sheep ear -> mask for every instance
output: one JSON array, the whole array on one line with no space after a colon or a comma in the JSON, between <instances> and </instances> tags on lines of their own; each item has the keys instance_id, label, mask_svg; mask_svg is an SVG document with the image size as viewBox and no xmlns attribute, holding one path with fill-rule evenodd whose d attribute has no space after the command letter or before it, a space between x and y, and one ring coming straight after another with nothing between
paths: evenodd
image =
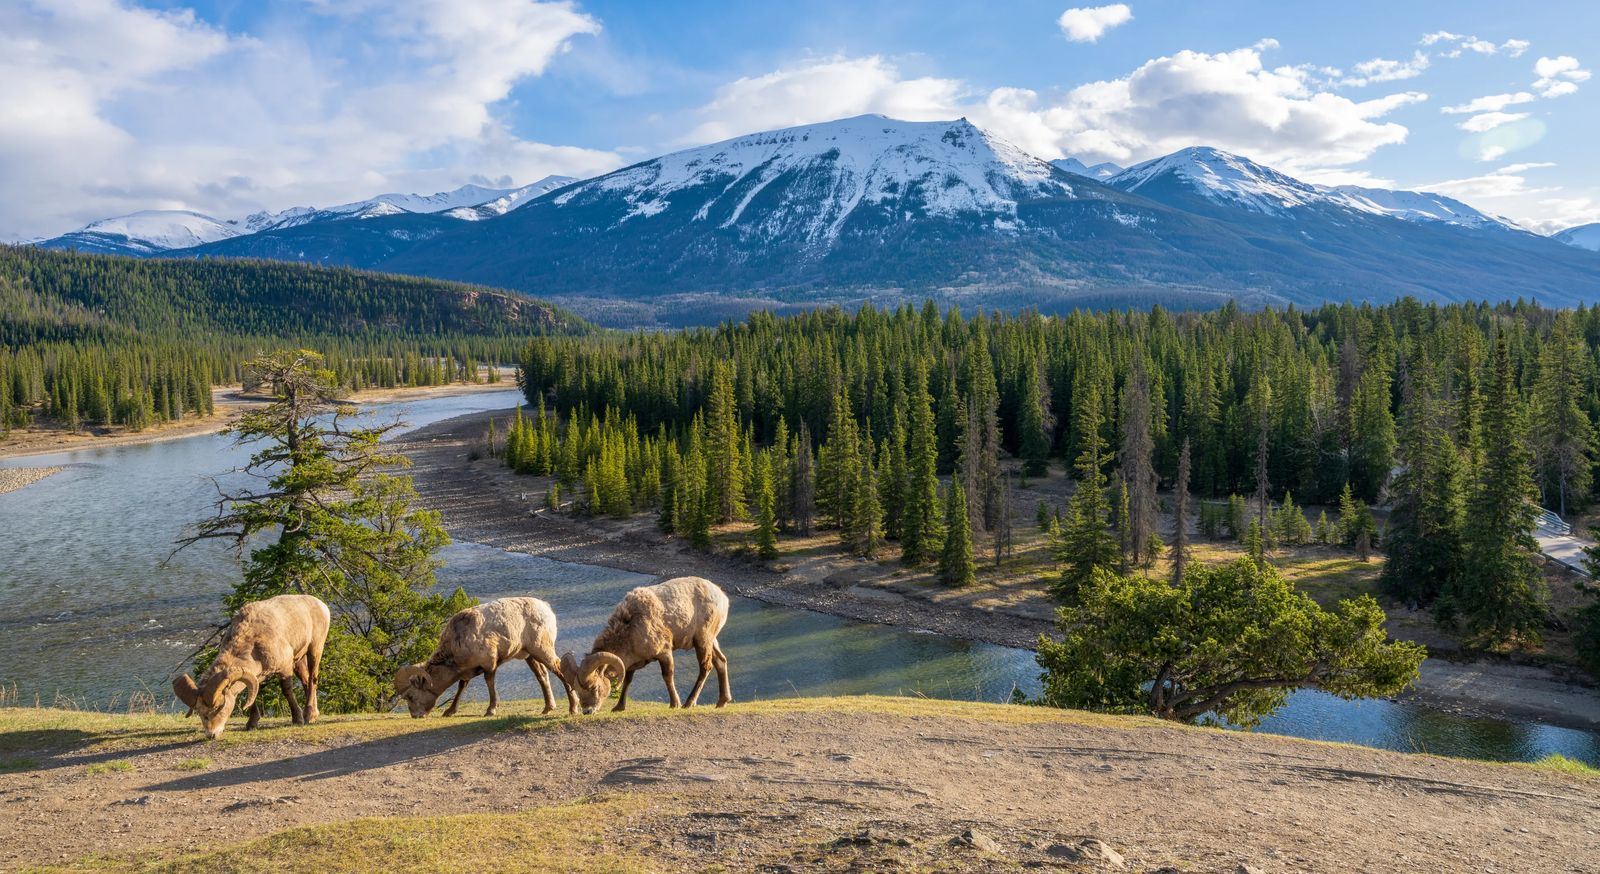
<instances>
[{"instance_id":1,"label":"sheep ear","mask_svg":"<svg viewBox=\"0 0 1600 874\"><path fill-rule=\"evenodd\" d=\"M198 689L192 676L185 674L174 679L172 685L174 693L179 700L188 707L188 711L185 716L192 715L198 702Z\"/></svg>"},{"instance_id":2,"label":"sheep ear","mask_svg":"<svg viewBox=\"0 0 1600 874\"><path fill-rule=\"evenodd\" d=\"M425 687L427 683L427 679L426 675L420 673L412 676L410 683L411 687L421 689Z\"/></svg>"}]
</instances>

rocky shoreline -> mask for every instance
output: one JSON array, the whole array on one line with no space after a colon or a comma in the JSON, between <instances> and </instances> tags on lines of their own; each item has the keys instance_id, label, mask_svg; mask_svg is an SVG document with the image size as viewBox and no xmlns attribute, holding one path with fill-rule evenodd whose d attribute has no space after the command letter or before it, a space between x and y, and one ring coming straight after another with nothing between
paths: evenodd
<instances>
[{"instance_id":1,"label":"rocky shoreline","mask_svg":"<svg viewBox=\"0 0 1600 874\"><path fill-rule=\"evenodd\" d=\"M562 561L594 565L656 576L698 575L710 577L740 595L772 604L985 643L1033 650L1041 634L1053 632L1053 622L1033 612L940 603L888 587L860 585L849 567L802 574L769 568L755 561L690 551L681 540L660 535L649 520L578 519L538 508L543 487L483 460L472 461L470 450L481 438L490 418L503 418L509 410L470 414L438 422L405 435L395 446L414 463L411 472L425 504L439 511L446 527L457 539ZM1600 692L1565 680L1547 668L1484 661L1460 662L1431 657L1425 664L1420 680L1405 696L1438 710L1468 717L1527 719L1584 731L1600 731Z\"/></svg>"},{"instance_id":2,"label":"rocky shoreline","mask_svg":"<svg viewBox=\"0 0 1600 874\"><path fill-rule=\"evenodd\" d=\"M34 467L6 468L0 469L0 494L12 492L39 481L64 470L63 466L49 466L47 467Z\"/></svg>"}]
</instances>

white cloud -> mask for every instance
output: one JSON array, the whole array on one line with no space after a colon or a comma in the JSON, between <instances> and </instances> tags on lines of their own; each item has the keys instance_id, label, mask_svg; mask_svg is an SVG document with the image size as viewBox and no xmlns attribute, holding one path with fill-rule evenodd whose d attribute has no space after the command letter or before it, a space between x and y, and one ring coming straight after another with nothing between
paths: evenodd
<instances>
[{"instance_id":1,"label":"white cloud","mask_svg":"<svg viewBox=\"0 0 1600 874\"><path fill-rule=\"evenodd\" d=\"M1481 55L1490 55L1503 54L1513 58L1521 56L1530 46L1530 42L1522 39L1509 39L1499 44L1475 36L1458 34L1442 30L1427 34L1419 41L1422 46L1442 45L1440 56L1448 58L1456 58L1469 51Z\"/></svg>"},{"instance_id":2,"label":"white cloud","mask_svg":"<svg viewBox=\"0 0 1600 874\"><path fill-rule=\"evenodd\" d=\"M1353 68L1354 75L1340 79L1335 83L1342 86L1362 87L1370 84L1409 79L1420 75L1430 67L1429 55L1417 50L1410 60L1397 60L1378 58L1356 64Z\"/></svg>"},{"instance_id":3,"label":"white cloud","mask_svg":"<svg viewBox=\"0 0 1600 874\"><path fill-rule=\"evenodd\" d=\"M1071 8L1063 12L1058 19L1058 25L1069 40L1079 42L1095 42L1108 31L1129 21L1133 17L1129 6L1125 4L1113 4L1108 6Z\"/></svg>"},{"instance_id":4,"label":"white cloud","mask_svg":"<svg viewBox=\"0 0 1600 874\"><path fill-rule=\"evenodd\" d=\"M1186 51L1148 61L1123 78L1084 84L1050 101L1023 89L1002 89L992 93L983 106L968 113L975 119L1044 158L1070 154L1085 160L1138 161L1194 144L1207 144L1289 168L1339 166L1362 160L1384 145L1403 142L1408 132L1403 125L1378 120L1402 106L1427 99L1424 93L1402 92L1367 101L1354 101L1321 88L1309 71L1292 67L1265 68L1258 48L1212 53Z\"/></svg>"},{"instance_id":5,"label":"white cloud","mask_svg":"<svg viewBox=\"0 0 1600 874\"><path fill-rule=\"evenodd\" d=\"M501 113L517 83L543 73L573 39L599 31L600 23L568 3L525 0L422 0L396 7L365 0L329 5L318 0L264 23L258 35L228 34L186 12L164 12L132 5L126 0L78 0L68 3L0 3L0 168L0 239L55 234L100 217L145 208L191 208L229 218L257 209L354 199L390 189L440 191L476 176L525 182L553 172L593 173L622 163L615 153L539 143L516 134ZM341 26L320 27L330 17Z\"/></svg>"},{"instance_id":6,"label":"white cloud","mask_svg":"<svg viewBox=\"0 0 1600 874\"><path fill-rule=\"evenodd\" d=\"M1520 220L1524 226L1543 234L1550 234L1578 225L1600 222L1600 200L1586 196L1544 198L1538 201L1539 218L1531 220Z\"/></svg>"},{"instance_id":7,"label":"white cloud","mask_svg":"<svg viewBox=\"0 0 1600 874\"><path fill-rule=\"evenodd\" d=\"M1542 97L1551 98L1571 94L1578 90L1577 84L1591 79L1591 71L1582 68L1579 60L1571 56L1541 57L1535 63L1534 72L1539 77L1532 86Z\"/></svg>"},{"instance_id":8,"label":"white cloud","mask_svg":"<svg viewBox=\"0 0 1600 874\"><path fill-rule=\"evenodd\" d=\"M1478 97L1464 104L1440 108L1441 112L1449 114L1461 114L1499 111L1508 106L1532 102L1537 99L1533 94L1526 92L1518 92Z\"/></svg>"},{"instance_id":9,"label":"white cloud","mask_svg":"<svg viewBox=\"0 0 1600 874\"><path fill-rule=\"evenodd\" d=\"M828 57L758 76L741 78L718 88L714 99L696 112L701 120L681 142L698 144L721 140L751 132L825 121L873 112L905 120L939 120L961 116L964 86L956 80L927 77L903 79L895 63L879 56L859 58Z\"/></svg>"},{"instance_id":10,"label":"white cloud","mask_svg":"<svg viewBox=\"0 0 1600 874\"><path fill-rule=\"evenodd\" d=\"M1483 199L1522 197L1531 194L1556 190L1551 188L1530 188L1524 175L1527 171L1554 167L1552 162L1511 164L1478 176L1432 183L1416 187L1420 190L1446 194L1464 199L1478 198Z\"/></svg>"},{"instance_id":11,"label":"white cloud","mask_svg":"<svg viewBox=\"0 0 1600 874\"><path fill-rule=\"evenodd\" d=\"M1472 116L1457 124L1457 128L1473 133L1482 133L1493 129L1502 125L1528 118L1530 114L1525 112L1514 113L1498 112L1488 112Z\"/></svg>"}]
</instances>

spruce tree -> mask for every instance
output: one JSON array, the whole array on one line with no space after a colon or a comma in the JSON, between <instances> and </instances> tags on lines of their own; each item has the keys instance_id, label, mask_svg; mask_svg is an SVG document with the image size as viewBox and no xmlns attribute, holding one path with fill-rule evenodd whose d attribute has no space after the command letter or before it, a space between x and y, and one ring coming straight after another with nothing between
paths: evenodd
<instances>
[{"instance_id":1,"label":"spruce tree","mask_svg":"<svg viewBox=\"0 0 1600 874\"><path fill-rule=\"evenodd\" d=\"M791 490L793 501L791 513L795 530L800 536L811 536L815 512L814 495L814 456L810 434L806 422L802 419L796 439Z\"/></svg>"},{"instance_id":2,"label":"spruce tree","mask_svg":"<svg viewBox=\"0 0 1600 874\"><path fill-rule=\"evenodd\" d=\"M1177 470L1174 488L1174 532L1171 550L1172 562L1172 580L1175 585L1182 580L1189 556L1188 518L1189 512L1189 482L1191 475L1191 450L1189 438L1185 438L1178 459Z\"/></svg>"},{"instance_id":3,"label":"spruce tree","mask_svg":"<svg viewBox=\"0 0 1600 874\"><path fill-rule=\"evenodd\" d=\"M764 560L776 559L779 554L776 535L777 524L776 513L777 497L774 488L771 459L763 457L754 469L757 495L756 510L755 544L758 556Z\"/></svg>"},{"instance_id":4,"label":"spruce tree","mask_svg":"<svg viewBox=\"0 0 1600 874\"><path fill-rule=\"evenodd\" d=\"M1075 602L1080 589L1089 583L1096 570L1113 568L1118 563L1119 545L1109 531L1109 508L1106 496L1106 479L1103 468L1106 461L1103 439L1100 432L1101 407L1098 398L1093 391L1079 407L1077 429L1082 438L1082 448L1076 463L1078 482L1069 502L1067 515L1055 546L1056 556L1065 566L1052 590L1058 600L1069 605Z\"/></svg>"},{"instance_id":5,"label":"spruce tree","mask_svg":"<svg viewBox=\"0 0 1600 874\"><path fill-rule=\"evenodd\" d=\"M1143 356L1137 356L1123 398L1123 438L1119 461L1127 493L1126 521L1127 541L1124 545L1125 553L1136 560L1140 560L1149 549L1151 539L1156 535L1157 502L1156 498L1157 476L1154 466L1154 445L1150 386Z\"/></svg>"},{"instance_id":6,"label":"spruce tree","mask_svg":"<svg viewBox=\"0 0 1600 874\"><path fill-rule=\"evenodd\" d=\"M960 482L952 482L948 492L945 517L946 534L938 566L938 573L941 581L950 586L965 586L973 584L976 580L971 531L964 489Z\"/></svg>"},{"instance_id":7,"label":"spruce tree","mask_svg":"<svg viewBox=\"0 0 1600 874\"><path fill-rule=\"evenodd\" d=\"M902 557L906 564L915 565L935 559L941 552L944 530L942 509L938 495L937 456L937 437L931 397L927 392L925 367L920 363L916 366L911 387L911 417L907 466L907 490L901 528Z\"/></svg>"},{"instance_id":8,"label":"spruce tree","mask_svg":"<svg viewBox=\"0 0 1600 874\"><path fill-rule=\"evenodd\" d=\"M1546 503L1565 517L1570 503L1586 498L1593 481L1596 434L1588 412L1582 406L1586 399L1584 381L1584 349L1581 341L1571 335L1567 316L1561 314L1545 344L1531 398L1531 438Z\"/></svg>"},{"instance_id":9,"label":"spruce tree","mask_svg":"<svg viewBox=\"0 0 1600 874\"><path fill-rule=\"evenodd\" d=\"M1431 380L1425 375L1417 378L1403 411L1399 443L1401 470L1392 484L1393 503L1384 537L1387 559L1379 582L1388 594L1409 604L1430 606L1444 590L1451 589L1462 569L1462 534L1464 503L1463 465Z\"/></svg>"},{"instance_id":10,"label":"spruce tree","mask_svg":"<svg viewBox=\"0 0 1600 874\"><path fill-rule=\"evenodd\" d=\"M731 366L719 360L713 367L712 383L705 416L707 480L711 513L715 522L727 522L744 517L745 468L741 461L742 436L738 419L738 410L734 396L734 380Z\"/></svg>"},{"instance_id":11,"label":"spruce tree","mask_svg":"<svg viewBox=\"0 0 1600 874\"><path fill-rule=\"evenodd\" d=\"M856 554L866 558L874 558L882 542L883 509L877 491L877 477L874 470L870 445L870 429L863 425L861 438L858 443L865 443L867 448L859 454L857 472L855 477L849 542Z\"/></svg>"},{"instance_id":12,"label":"spruce tree","mask_svg":"<svg viewBox=\"0 0 1600 874\"><path fill-rule=\"evenodd\" d=\"M1024 461L1023 471L1025 476L1043 476L1047 474L1053 424L1049 403L1049 387L1042 371L1043 366L1039 355L1030 351L1022 363L1023 378L1019 401L1020 454Z\"/></svg>"},{"instance_id":13,"label":"spruce tree","mask_svg":"<svg viewBox=\"0 0 1600 874\"><path fill-rule=\"evenodd\" d=\"M1515 641L1532 645L1539 641L1546 597L1545 585L1538 564L1539 546L1533 536L1536 514L1536 491L1515 378L1505 335L1497 340L1492 374L1482 409L1482 460L1474 493L1469 501L1464 530L1464 566L1454 586L1444 594L1436 614L1446 622L1459 624L1485 644L1494 645Z\"/></svg>"}]
</instances>

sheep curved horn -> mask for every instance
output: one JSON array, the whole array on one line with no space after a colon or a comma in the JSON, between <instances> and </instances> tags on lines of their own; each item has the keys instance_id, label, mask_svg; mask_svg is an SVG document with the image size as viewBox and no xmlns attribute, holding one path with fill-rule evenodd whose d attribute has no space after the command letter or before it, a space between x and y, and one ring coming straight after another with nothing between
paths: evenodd
<instances>
[{"instance_id":1,"label":"sheep curved horn","mask_svg":"<svg viewBox=\"0 0 1600 874\"><path fill-rule=\"evenodd\" d=\"M611 652L599 651L590 654L585 661L595 663L599 669L615 671L613 679L619 681L626 676L627 668L622 659Z\"/></svg>"},{"instance_id":2,"label":"sheep curved horn","mask_svg":"<svg viewBox=\"0 0 1600 874\"><path fill-rule=\"evenodd\" d=\"M254 704L258 695L260 687L260 678L252 676L242 676L238 679L246 684L248 692L247 698L241 707L241 711L249 711Z\"/></svg>"},{"instance_id":3,"label":"sheep curved horn","mask_svg":"<svg viewBox=\"0 0 1600 874\"><path fill-rule=\"evenodd\" d=\"M559 659L557 674L569 684L577 683L582 675L582 669L578 660L573 652L569 651Z\"/></svg>"}]
</instances>

